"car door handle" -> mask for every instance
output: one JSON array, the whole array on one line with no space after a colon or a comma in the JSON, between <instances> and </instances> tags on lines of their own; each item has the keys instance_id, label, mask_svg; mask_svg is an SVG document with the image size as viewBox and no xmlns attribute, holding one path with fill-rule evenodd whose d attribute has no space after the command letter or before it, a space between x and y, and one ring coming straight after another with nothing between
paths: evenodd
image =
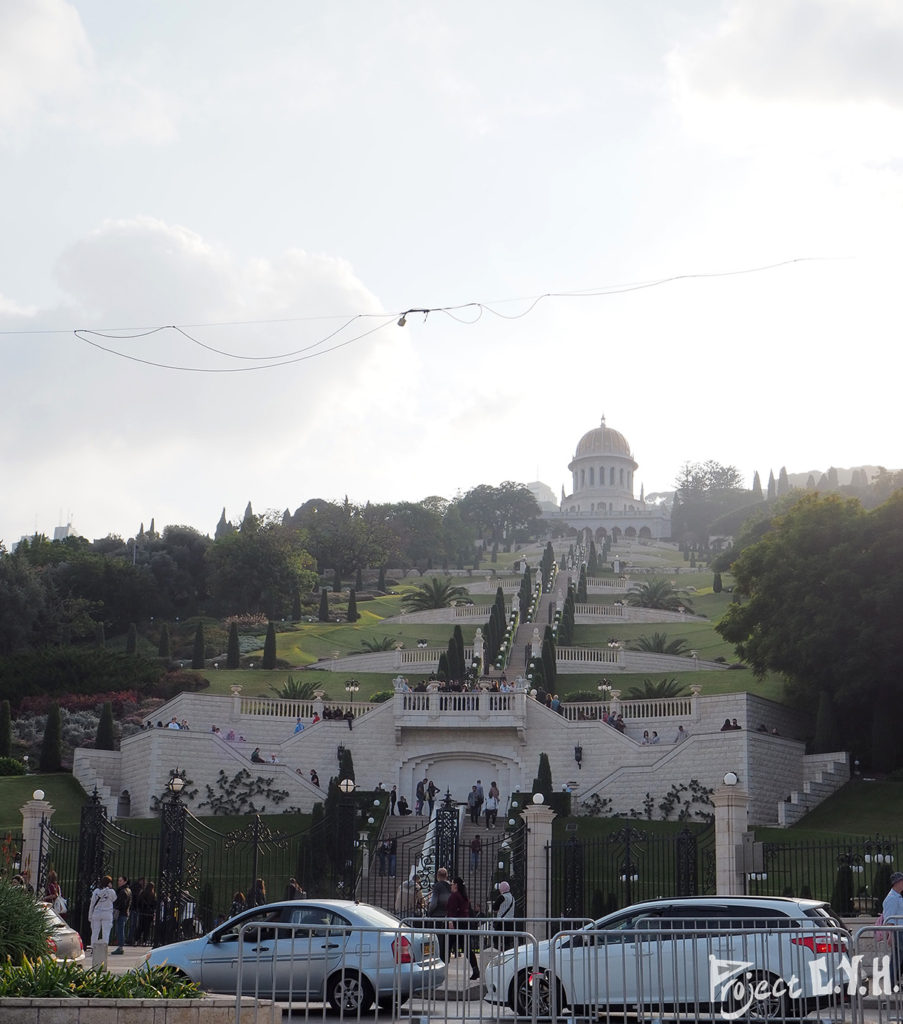
<instances>
[{"instance_id":1,"label":"car door handle","mask_svg":"<svg viewBox=\"0 0 903 1024\"><path fill-rule=\"evenodd\" d=\"M264 952L269 951L270 947L263 947L255 946L251 947L251 951L256 952Z\"/></svg>"},{"instance_id":2,"label":"car door handle","mask_svg":"<svg viewBox=\"0 0 903 1024\"><path fill-rule=\"evenodd\" d=\"M340 948L341 944L339 943L325 943L320 947L325 949Z\"/></svg>"}]
</instances>

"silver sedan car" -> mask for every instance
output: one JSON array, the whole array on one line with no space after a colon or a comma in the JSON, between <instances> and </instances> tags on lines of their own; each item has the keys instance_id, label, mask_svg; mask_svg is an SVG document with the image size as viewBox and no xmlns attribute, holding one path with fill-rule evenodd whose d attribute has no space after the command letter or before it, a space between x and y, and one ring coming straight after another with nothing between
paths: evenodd
<instances>
[{"instance_id":1,"label":"silver sedan car","mask_svg":"<svg viewBox=\"0 0 903 1024\"><path fill-rule=\"evenodd\" d=\"M85 953L83 944L80 934L70 927L50 906L45 904L42 908L50 932L47 941L50 952L54 959L61 961L73 961L81 963L85 960Z\"/></svg>"},{"instance_id":2,"label":"silver sedan car","mask_svg":"<svg viewBox=\"0 0 903 1024\"><path fill-rule=\"evenodd\" d=\"M397 918L377 907L348 900L305 900L276 902L245 911L201 936L154 949L145 960L149 966L168 966L191 979L208 992L251 995L283 1001L327 1001L334 1010L356 1014L370 1009L375 1001L384 1008L405 1001L413 995L434 991L445 979L445 969L436 935L401 924Z\"/></svg>"}]
</instances>

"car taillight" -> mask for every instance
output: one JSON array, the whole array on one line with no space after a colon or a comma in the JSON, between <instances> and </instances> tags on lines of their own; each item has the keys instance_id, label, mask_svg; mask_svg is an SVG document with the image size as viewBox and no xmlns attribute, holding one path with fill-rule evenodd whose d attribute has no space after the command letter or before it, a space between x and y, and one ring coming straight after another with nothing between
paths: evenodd
<instances>
[{"instance_id":1,"label":"car taillight","mask_svg":"<svg viewBox=\"0 0 903 1024\"><path fill-rule=\"evenodd\" d=\"M404 936L392 941L392 949L394 957L396 963L413 963L410 941Z\"/></svg>"},{"instance_id":2,"label":"car taillight","mask_svg":"<svg viewBox=\"0 0 903 1024\"><path fill-rule=\"evenodd\" d=\"M47 943L48 947L52 953L56 954L58 952L58 948L56 942L52 937L47 937Z\"/></svg>"},{"instance_id":3,"label":"car taillight","mask_svg":"<svg viewBox=\"0 0 903 1024\"><path fill-rule=\"evenodd\" d=\"M795 937L790 941L794 944L806 947L815 954L834 953L843 953L845 950L845 944L842 939L829 936L814 935L816 936Z\"/></svg>"}]
</instances>

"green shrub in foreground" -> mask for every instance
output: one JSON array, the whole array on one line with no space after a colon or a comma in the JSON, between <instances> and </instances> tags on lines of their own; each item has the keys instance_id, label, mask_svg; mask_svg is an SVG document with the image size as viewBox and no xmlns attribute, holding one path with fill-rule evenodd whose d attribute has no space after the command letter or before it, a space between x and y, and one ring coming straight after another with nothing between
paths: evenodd
<instances>
[{"instance_id":1,"label":"green shrub in foreground","mask_svg":"<svg viewBox=\"0 0 903 1024\"><path fill-rule=\"evenodd\" d=\"M36 959L50 954L47 942L51 930L41 906L27 889L21 886L15 886L4 880L0 884L0 961L11 960L16 963L24 957Z\"/></svg>"},{"instance_id":2,"label":"green shrub in foreground","mask_svg":"<svg viewBox=\"0 0 903 1024\"><path fill-rule=\"evenodd\" d=\"M103 967L86 969L74 962L59 962L49 957L32 961L24 956L18 964L8 961L0 965L0 997L35 998L176 999L198 998L202 994L197 985L167 967L143 968L120 975L113 974Z\"/></svg>"}]
</instances>

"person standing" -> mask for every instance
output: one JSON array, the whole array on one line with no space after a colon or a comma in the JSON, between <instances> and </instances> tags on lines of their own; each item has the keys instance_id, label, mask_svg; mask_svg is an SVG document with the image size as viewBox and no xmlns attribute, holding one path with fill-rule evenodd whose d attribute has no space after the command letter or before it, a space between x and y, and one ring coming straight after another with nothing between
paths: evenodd
<instances>
[{"instance_id":1,"label":"person standing","mask_svg":"<svg viewBox=\"0 0 903 1024\"><path fill-rule=\"evenodd\" d=\"M401 919L418 916L423 913L423 902L419 883L414 876L400 885L396 894L395 907L395 915Z\"/></svg>"},{"instance_id":2,"label":"person standing","mask_svg":"<svg viewBox=\"0 0 903 1024\"><path fill-rule=\"evenodd\" d=\"M498 886L499 898L496 907L494 928L500 932L513 932L515 924L514 920L515 906L514 897L510 890L510 884L506 881L501 881ZM502 948L508 948L509 944L508 939L502 938Z\"/></svg>"},{"instance_id":3,"label":"person standing","mask_svg":"<svg viewBox=\"0 0 903 1024\"><path fill-rule=\"evenodd\" d=\"M155 886L151 880L146 882L136 900L138 913L138 919L137 940L139 945L145 945L150 942L152 925L154 920L157 902Z\"/></svg>"},{"instance_id":4,"label":"person standing","mask_svg":"<svg viewBox=\"0 0 903 1024\"><path fill-rule=\"evenodd\" d=\"M113 954L120 955L124 954L125 935L132 899L132 894L126 878L120 875L117 881L117 886L113 909L116 928L117 948L112 951Z\"/></svg>"},{"instance_id":5,"label":"person standing","mask_svg":"<svg viewBox=\"0 0 903 1024\"><path fill-rule=\"evenodd\" d=\"M432 817L435 804L435 799L438 793L438 789L432 780L429 780L426 791L430 817Z\"/></svg>"},{"instance_id":6,"label":"person standing","mask_svg":"<svg viewBox=\"0 0 903 1024\"><path fill-rule=\"evenodd\" d=\"M478 779L476 785L478 806L476 818L476 822L478 825L482 812L485 796L484 788L480 779Z\"/></svg>"},{"instance_id":7,"label":"person standing","mask_svg":"<svg viewBox=\"0 0 903 1024\"><path fill-rule=\"evenodd\" d=\"M397 786L393 784L389 795L390 811L390 815L394 816L396 814L397 792Z\"/></svg>"},{"instance_id":8,"label":"person standing","mask_svg":"<svg viewBox=\"0 0 903 1024\"><path fill-rule=\"evenodd\" d=\"M474 785L468 795L467 800L468 811L470 818L471 824L479 824L480 806L476 785Z\"/></svg>"},{"instance_id":9,"label":"person standing","mask_svg":"<svg viewBox=\"0 0 903 1024\"><path fill-rule=\"evenodd\" d=\"M480 978L480 973L475 950L470 940L471 926L470 902L464 881L461 877L455 877L451 883L451 890L447 904L447 916L449 927L457 929L457 933L453 941L455 953L462 950L468 956L472 972L471 981Z\"/></svg>"},{"instance_id":10,"label":"person standing","mask_svg":"<svg viewBox=\"0 0 903 1024\"><path fill-rule=\"evenodd\" d=\"M489 794L486 798L485 803L485 812L486 826L487 830L494 829L498 811L498 798L494 796L491 788Z\"/></svg>"},{"instance_id":11,"label":"person standing","mask_svg":"<svg viewBox=\"0 0 903 1024\"><path fill-rule=\"evenodd\" d=\"M265 882L261 877L255 880L253 889L249 895L247 903L248 907L252 907L263 906L268 902Z\"/></svg>"},{"instance_id":12,"label":"person standing","mask_svg":"<svg viewBox=\"0 0 903 1024\"><path fill-rule=\"evenodd\" d=\"M92 948L99 944L108 944L110 932L113 921L113 909L117 894L112 885L112 878L106 874L101 880L99 886L93 890L90 901L88 915L92 930L91 939Z\"/></svg>"},{"instance_id":13,"label":"person standing","mask_svg":"<svg viewBox=\"0 0 903 1024\"><path fill-rule=\"evenodd\" d=\"M471 872L478 870L482 848L481 838L477 832L472 839L470 845L470 868Z\"/></svg>"},{"instance_id":14,"label":"person standing","mask_svg":"<svg viewBox=\"0 0 903 1024\"><path fill-rule=\"evenodd\" d=\"M296 900L305 898L305 894L298 882L294 877L290 877L286 885L284 900Z\"/></svg>"},{"instance_id":15,"label":"person standing","mask_svg":"<svg viewBox=\"0 0 903 1024\"><path fill-rule=\"evenodd\" d=\"M903 938L899 929L903 929L903 872L892 872L889 879L890 888L883 901L882 911L883 923L893 928L892 936L893 942L892 965L891 969L892 979L895 985L899 982L901 975L901 968L903 960Z\"/></svg>"},{"instance_id":16,"label":"person standing","mask_svg":"<svg viewBox=\"0 0 903 1024\"><path fill-rule=\"evenodd\" d=\"M395 878L397 865L397 838L393 836L388 839L388 872L390 877Z\"/></svg>"},{"instance_id":17,"label":"person standing","mask_svg":"<svg viewBox=\"0 0 903 1024\"><path fill-rule=\"evenodd\" d=\"M419 816L422 815L424 805L426 798L426 786L427 780L425 778L417 783L415 793L415 809L414 813Z\"/></svg>"},{"instance_id":18,"label":"person standing","mask_svg":"<svg viewBox=\"0 0 903 1024\"><path fill-rule=\"evenodd\" d=\"M440 867L436 873L436 879L431 890L426 912L427 917L435 921L437 927L446 928L447 924L447 906L451 891L451 886L448 879L448 870L444 867ZM448 960L448 933L443 930L438 936L442 952L442 960Z\"/></svg>"}]
</instances>

